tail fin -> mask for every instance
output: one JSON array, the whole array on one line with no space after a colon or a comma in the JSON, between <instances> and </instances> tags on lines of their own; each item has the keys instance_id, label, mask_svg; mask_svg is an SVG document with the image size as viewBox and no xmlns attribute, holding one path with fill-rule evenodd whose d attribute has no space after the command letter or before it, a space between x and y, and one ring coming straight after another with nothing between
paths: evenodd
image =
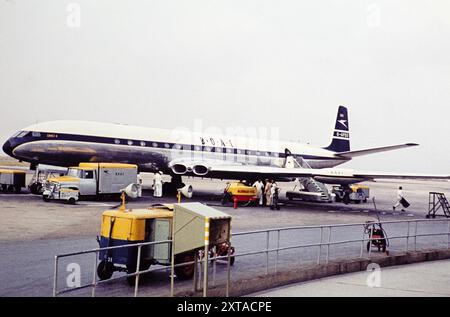
<instances>
[{"instance_id":1,"label":"tail fin","mask_svg":"<svg viewBox=\"0 0 450 317\"><path fill-rule=\"evenodd\" d=\"M350 139L349 128L348 113L347 108L343 106L339 106L333 135L332 140L329 146L325 147L325 149L336 152L345 152L350 151Z\"/></svg>"}]
</instances>

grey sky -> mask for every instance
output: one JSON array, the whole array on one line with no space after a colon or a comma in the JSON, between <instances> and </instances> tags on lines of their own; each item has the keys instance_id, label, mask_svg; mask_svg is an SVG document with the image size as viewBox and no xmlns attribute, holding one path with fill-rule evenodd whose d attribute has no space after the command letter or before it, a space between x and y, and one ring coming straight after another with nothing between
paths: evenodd
<instances>
[{"instance_id":1,"label":"grey sky","mask_svg":"<svg viewBox=\"0 0 450 317\"><path fill-rule=\"evenodd\" d=\"M422 1L403 0L373 1L267 1L263 0L181 1L122 1L0 0L0 140L2 144L12 133L32 123L57 119L77 119L123 123L164 128L183 126L192 127L195 119L201 118L205 127L251 126L280 127L281 138L323 145L329 142L338 104L348 105L353 149L407 142L419 142L420 147L359 158L346 165L360 169L441 173L449 173L450 150L449 139L450 96L450 2L446 0ZM78 29L67 25L69 3L78 3L81 9L81 24Z\"/></svg>"}]
</instances>

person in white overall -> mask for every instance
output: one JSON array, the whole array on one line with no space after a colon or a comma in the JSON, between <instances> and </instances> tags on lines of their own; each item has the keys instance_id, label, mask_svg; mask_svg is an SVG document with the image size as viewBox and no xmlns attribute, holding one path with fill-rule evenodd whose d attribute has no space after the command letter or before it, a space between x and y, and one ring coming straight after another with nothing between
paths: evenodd
<instances>
[{"instance_id":1,"label":"person in white overall","mask_svg":"<svg viewBox=\"0 0 450 317\"><path fill-rule=\"evenodd\" d=\"M259 201L259 205L262 206L263 204L263 192L264 186L261 180L257 180L253 185L256 189L257 198Z\"/></svg>"},{"instance_id":2,"label":"person in white overall","mask_svg":"<svg viewBox=\"0 0 450 317\"><path fill-rule=\"evenodd\" d=\"M397 192L397 201L393 207L394 212L396 208L401 205L404 206L401 203L402 200L404 196L402 188L402 186L400 186L398 191ZM405 211L402 207L401 211L405 212L403 211Z\"/></svg>"},{"instance_id":3,"label":"person in white overall","mask_svg":"<svg viewBox=\"0 0 450 317\"><path fill-rule=\"evenodd\" d=\"M162 177L162 172L160 171L159 173L155 173L154 176L153 183L154 181L154 197L162 197L163 193L162 192L162 186L163 182Z\"/></svg>"}]
</instances>

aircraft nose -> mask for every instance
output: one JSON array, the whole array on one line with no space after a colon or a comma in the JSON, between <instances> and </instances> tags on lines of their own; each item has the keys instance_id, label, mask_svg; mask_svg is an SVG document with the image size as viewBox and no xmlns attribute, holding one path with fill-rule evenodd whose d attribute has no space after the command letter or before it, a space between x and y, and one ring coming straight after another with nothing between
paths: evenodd
<instances>
[{"instance_id":1,"label":"aircraft nose","mask_svg":"<svg viewBox=\"0 0 450 317\"><path fill-rule=\"evenodd\" d=\"M9 156L13 156L12 149L12 147L10 142L9 140L5 142L2 148L4 152L5 153L9 155Z\"/></svg>"}]
</instances>

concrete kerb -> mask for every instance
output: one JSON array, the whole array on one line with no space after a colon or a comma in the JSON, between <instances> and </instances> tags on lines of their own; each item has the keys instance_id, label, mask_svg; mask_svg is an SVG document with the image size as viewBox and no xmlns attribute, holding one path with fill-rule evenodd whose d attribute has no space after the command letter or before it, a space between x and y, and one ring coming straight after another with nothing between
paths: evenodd
<instances>
[{"instance_id":1,"label":"concrete kerb","mask_svg":"<svg viewBox=\"0 0 450 317\"><path fill-rule=\"evenodd\" d=\"M271 273L267 275L259 275L249 278L242 278L238 280L233 280L230 289L230 297L237 297L282 286L290 284L304 282L336 275L365 271L370 263L375 263L383 267L402 265L422 262L439 260L450 259L450 249L434 249L430 250L426 250L400 253L388 255L375 254L370 258L359 258L331 261L325 264L315 264L287 270L280 270L276 273ZM211 297L225 297L225 283L208 288L208 295ZM202 295L202 292L185 291L181 291L174 294L177 297L198 297Z\"/></svg>"}]
</instances>

